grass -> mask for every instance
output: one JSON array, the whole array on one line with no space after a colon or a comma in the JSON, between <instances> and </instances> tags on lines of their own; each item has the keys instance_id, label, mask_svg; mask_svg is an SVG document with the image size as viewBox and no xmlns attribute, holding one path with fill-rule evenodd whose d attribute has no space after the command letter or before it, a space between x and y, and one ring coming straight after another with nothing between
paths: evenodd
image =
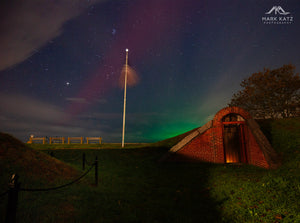
<instances>
[{"instance_id":1,"label":"grass","mask_svg":"<svg viewBox=\"0 0 300 223\"><path fill-rule=\"evenodd\" d=\"M93 193L83 193L87 198L81 200L87 200L86 209L82 208L82 203L78 202L78 210L82 211L82 215L77 216L80 222L95 222L98 218L105 222L191 222L199 218L206 219L206 222L211 222L218 221L219 216L214 208L215 204L211 199L205 185L207 177L207 165L205 164L168 164L158 164L157 161L165 151L161 151L159 148L152 150L147 148L135 150L89 150L85 151L88 160L92 161L97 154L99 160L100 184L98 188L93 188ZM81 169L81 162L70 160L70 153L72 157L78 156L79 150L57 150L54 155L59 159L63 159L75 166ZM87 218L86 213L94 209L96 215L91 215ZM195 178L190 179L191 175Z\"/></svg>"},{"instance_id":2,"label":"grass","mask_svg":"<svg viewBox=\"0 0 300 223\"><path fill-rule=\"evenodd\" d=\"M27 145L34 149L44 150L57 149L121 149L121 144L119 143L112 143L92 144L42 144L36 143ZM131 144L126 144L126 149L137 148L145 147L146 146L150 144L144 143L129 143Z\"/></svg>"},{"instance_id":3,"label":"grass","mask_svg":"<svg viewBox=\"0 0 300 223\"><path fill-rule=\"evenodd\" d=\"M298 118L288 120L277 120L260 123L276 151L282 155L283 164L278 170L268 170L246 165L231 165L200 163L158 163L157 161L178 138L153 144L132 145L126 149L113 149L116 145L107 144L99 149L96 145L85 150L68 148L68 149L51 148L39 145L41 152L47 155L50 151L54 153L55 160L61 160L79 172L83 174L81 159L83 151L90 163L94 161L96 155L99 160L99 184L97 188L94 184L94 172L89 173L81 182L64 189L48 192L20 192L18 211L17 219L21 222L300 222L299 210L300 186L300 153L299 148L300 122ZM20 178L23 187L47 187L48 180L34 175L28 175L28 169L24 170L19 168ZM7 182L9 175L1 171L0 180L0 193L6 189ZM0 216L5 216L6 197L0 199ZM68 181L63 179L56 179L50 185L61 184ZM14 167L9 167L11 172ZM0 223L5 218L0 218Z\"/></svg>"}]
</instances>

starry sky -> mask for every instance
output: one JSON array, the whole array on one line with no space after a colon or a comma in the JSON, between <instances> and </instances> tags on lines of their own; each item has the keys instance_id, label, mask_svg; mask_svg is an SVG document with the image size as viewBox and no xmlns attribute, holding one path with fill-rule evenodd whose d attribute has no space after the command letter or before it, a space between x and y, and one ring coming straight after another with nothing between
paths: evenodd
<instances>
[{"instance_id":1,"label":"starry sky","mask_svg":"<svg viewBox=\"0 0 300 223\"><path fill-rule=\"evenodd\" d=\"M125 49L129 48L129 65L135 70L139 81L133 86L127 88L127 102L125 142L153 142L177 135L202 125L211 120L217 111L227 106L233 94L238 90L241 80L255 72L262 71L265 67L274 69L290 63L295 65L298 73L300 68L300 5L298 0L277 1L273 0L202 0L61 0L27 1L3 0L0 4L0 131L9 133L24 141L32 134L36 136L101 136L104 142L121 142L122 131L123 89L118 85L126 54ZM282 22L270 24L265 23L262 18L267 17L293 17ZM274 6L280 6L288 15L282 15L276 10L266 15Z\"/></svg>"}]
</instances>

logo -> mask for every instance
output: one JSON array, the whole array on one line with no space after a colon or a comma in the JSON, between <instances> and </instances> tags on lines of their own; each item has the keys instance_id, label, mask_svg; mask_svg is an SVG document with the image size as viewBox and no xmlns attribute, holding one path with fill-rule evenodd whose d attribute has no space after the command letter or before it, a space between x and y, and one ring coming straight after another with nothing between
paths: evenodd
<instances>
[{"instance_id":1,"label":"logo","mask_svg":"<svg viewBox=\"0 0 300 223\"><path fill-rule=\"evenodd\" d=\"M269 16L263 16L262 19L263 24L292 24L294 18L293 17L290 12L286 12L281 6L273 6L270 10L265 13L265 14Z\"/></svg>"},{"instance_id":2,"label":"logo","mask_svg":"<svg viewBox=\"0 0 300 223\"><path fill-rule=\"evenodd\" d=\"M270 14L274 11L275 11L275 15L279 14L282 15L287 15L291 13L289 12L285 12L281 6L273 6L270 11L265 13L266 14Z\"/></svg>"}]
</instances>

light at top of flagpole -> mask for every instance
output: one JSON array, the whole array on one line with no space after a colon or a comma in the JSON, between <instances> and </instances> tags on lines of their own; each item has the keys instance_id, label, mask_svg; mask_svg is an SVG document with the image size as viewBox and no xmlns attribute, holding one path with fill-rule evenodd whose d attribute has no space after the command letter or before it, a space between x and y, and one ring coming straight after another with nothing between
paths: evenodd
<instances>
[{"instance_id":1,"label":"light at top of flagpole","mask_svg":"<svg viewBox=\"0 0 300 223\"><path fill-rule=\"evenodd\" d=\"M127 47L126 50L127 53L129 51Z\"/></svg>"}]
</instances>

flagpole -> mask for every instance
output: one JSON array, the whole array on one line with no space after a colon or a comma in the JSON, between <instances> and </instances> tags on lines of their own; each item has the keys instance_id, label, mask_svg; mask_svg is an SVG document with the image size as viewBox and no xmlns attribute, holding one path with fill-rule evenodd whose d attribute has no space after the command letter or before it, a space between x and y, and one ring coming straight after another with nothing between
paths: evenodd
<instances>
[{"instance_id":1,"label":"flagpole","mask_svg":"<svg viewBox=\"0 0 300 223\"><path fill-rule=\"evenodd\" d=\"M123 116L123 122L122 139L122 148L124 148L124 144L125 132L125 124L126 108L126 102L127 86L127 80L128 64L128 49L126 49L126 58L125 69L125 73L124 90L124 99Z\"/></svg>"}]
</instances>

